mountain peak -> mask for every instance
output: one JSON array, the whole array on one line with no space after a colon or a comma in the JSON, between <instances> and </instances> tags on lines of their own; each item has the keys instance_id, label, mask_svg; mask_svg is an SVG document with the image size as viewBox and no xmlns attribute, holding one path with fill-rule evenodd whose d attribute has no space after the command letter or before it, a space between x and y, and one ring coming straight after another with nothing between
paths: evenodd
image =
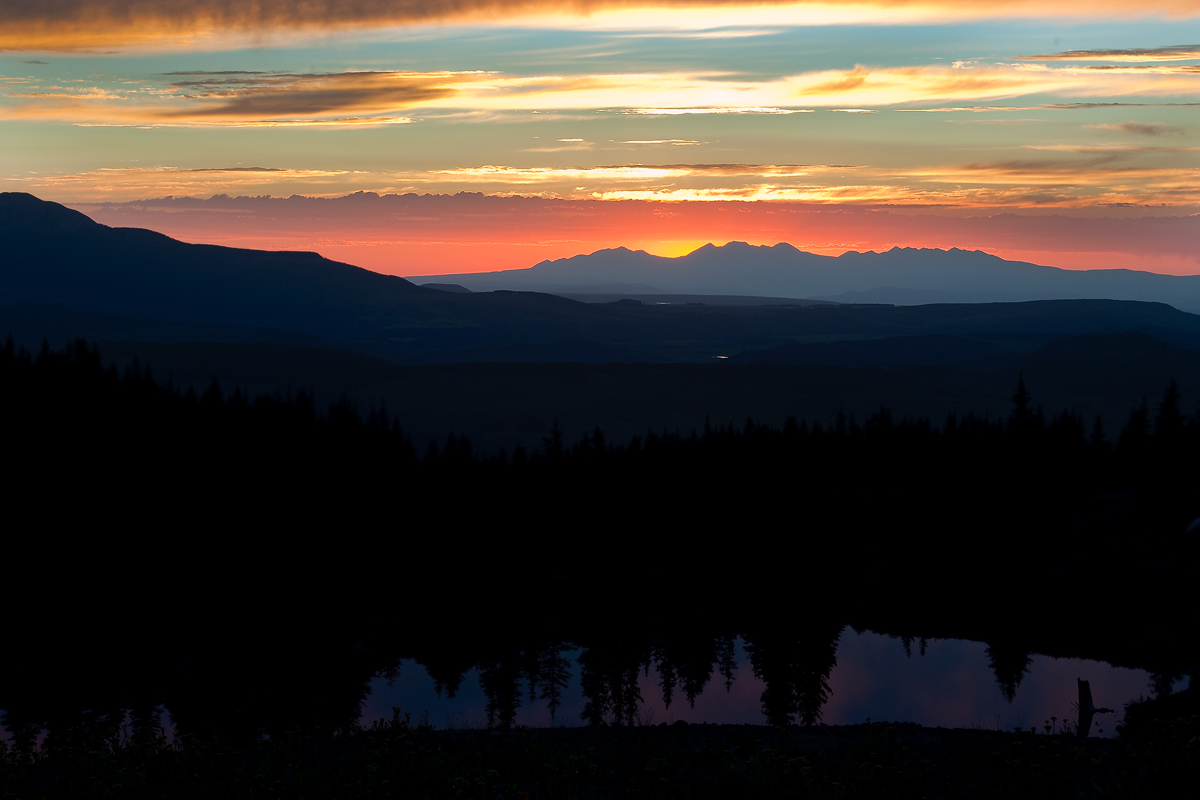
<instances>
[{"instance_id":1,"label":"mountain peak","mask_svg":"<svg viewBox=\"0 0 1200 800\"><path fill-rule=\"evenodd\" d=\"M103 227L84 214L51 201L46 201L24 192L0 192L0 230L44 233L59 231L79 232L97 229Z\"/></svg>"}]
</instances>

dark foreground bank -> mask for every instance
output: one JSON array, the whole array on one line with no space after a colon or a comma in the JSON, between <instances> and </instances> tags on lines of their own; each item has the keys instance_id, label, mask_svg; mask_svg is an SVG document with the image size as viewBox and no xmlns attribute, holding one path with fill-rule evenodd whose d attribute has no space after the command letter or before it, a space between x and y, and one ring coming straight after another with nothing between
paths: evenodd
<instances>
[{"instance_id":1,"label":"dark foreground bank","mask_svg":"<svg viewBox=\"0 0 1200 800\"><path fill-rule=\"evenodd\" d=\"M421 726L397 711L392 719L333 735L300 732L238 741L187 738L171 743L150 725L121 727L117 719L103 718L50 736L37 754L0 751L0 798L298 798L486 798L490 800L570 798L823 798L830 797L913 798L1166 797L1190 784L1200 766L1200 716L1161 720L1114 740L1079 739L1062 733L931 729L909 724L880 723L838 727L685 726L440 731Z\"/></svg>"}]
</instances>

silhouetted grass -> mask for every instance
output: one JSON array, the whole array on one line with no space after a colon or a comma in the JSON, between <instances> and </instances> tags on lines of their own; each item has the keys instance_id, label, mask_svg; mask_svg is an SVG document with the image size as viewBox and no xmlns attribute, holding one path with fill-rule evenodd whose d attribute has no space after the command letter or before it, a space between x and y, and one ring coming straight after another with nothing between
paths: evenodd
<instances>
[{"instance_id":1,"label":"silhouetted grass","mask_svg":"<svg viewBox=\"0 0 1200 800\"><path fill-rule=\"evenodd\" d=\"M696 725L646 728L522 729L511 731L437 731L416 726L398 712L392 719L337 735L298 731L242 743L188 737L169 745L162 737L145 736L120 742L114 729L80 731L70 745L32 756L0 756L0 798L174 797L273 798L343 797L348 798L673 798L1000 797L1023 798L1168 796L1178 790L1197 767L1195 741L1200 717L1147 741L1077 740L1070 736L919 728L915 725L883 724L812 728Z\"/></svg>"}]
</instances>

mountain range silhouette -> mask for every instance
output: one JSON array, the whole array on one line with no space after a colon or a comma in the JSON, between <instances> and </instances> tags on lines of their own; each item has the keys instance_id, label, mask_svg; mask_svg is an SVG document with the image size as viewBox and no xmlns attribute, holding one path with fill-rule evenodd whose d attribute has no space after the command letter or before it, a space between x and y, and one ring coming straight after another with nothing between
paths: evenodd
<instances>
[{"instance_id":1,"label":"mountain range silhouette","mask_svg":"<svg viewBox=\"0 0 1200 800\"><path fill-rule=\"evenodd\" d=\"M910 306L818 304L763 300L758 306L715 303L580 302L546 293L507 290L466 292L425 287L304 252L271 252L184 243L148 230L104 227L82 214L26 193L0 193L0 323L28 343L81 336L95 340L166 342L198 341L279 343L339 347L402 364L496 361L555 362L709 362L730 356L772 362L771 348L801 345L820 352L810 362L825 364L941 363L977 359L984 353L1028 351L1059 336L1137 331L1187 348L1200 348L1200 317L1162 303L1130 302L1114 289L1112 299ZM668 272L707 275L714 283L696 288L729 294L737 286L715 283L738 275L725 268L731 256L743 257L744 292L765 293L779 286L752 283L753 275L825 274L824 291L832 291L831 276L844 272L867 287L871 273L917 276L933 286L936 276L956 271L978 282L1006 270L1058 280L1092 279L1142 281L1186 289L1200 280L1130 272L1076 273L1003 261L987 254L958 251L895 251L883 254L849 254L835 259L803 253L783 244L769 249L735 244L701 249L682 259L663 259L622 249L543 264L521 274L568 274L580 280L626 280L644 265L644 279L657 285ZM511 272L441 279L463 286Z\"/></svg>"},{"instance_id":2,"label":"mountain range silhouette","mask_svg":"<svg viewBox=\"0 0 1200 800\"><path fill-rule=\"evenodd\" d=\"M1124 269L1068 270L1005 259L980 251L895 247L885 252L848 252L836 257L804 252L786 243L759 247L736 241L719 247L709 243L686 255L671 259L621 247L540 263L528 269L481 273L437 276L438 281L451 282L475 291L517 289L558 293L748 295L858 303L903 304L1005 302L1057 299L1114 299L1165 302L1187 311L1200 311L1200 276L1173 276ZM417 278L412 280L422 284L435 278Z\"/></svg>"}]
</instances>

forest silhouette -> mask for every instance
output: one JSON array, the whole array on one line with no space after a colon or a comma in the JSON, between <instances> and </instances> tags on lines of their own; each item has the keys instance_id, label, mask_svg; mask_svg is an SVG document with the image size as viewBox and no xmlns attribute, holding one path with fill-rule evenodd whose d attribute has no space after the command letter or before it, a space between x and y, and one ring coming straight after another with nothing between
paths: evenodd
<instances>
[{"instance_id":1,"label":"forest silhouette","mask_svg":"<svg viewBox=\"0 0 1200 800\"><path fill-rule=\"evenodd\" d=\"M12 607L7 636L13 655L0 665L0 707L18 748L30 748L39 730L50 730L49 745L131 714L134 732L155 730L155 708L168 707L178 731L243 736L304 727L339 731L356 724L369 679L412 657L451 695L471 669L478 669L491 725L510 727L527 691L557 708L571 668L563 653L578 649L587 724L635 724L641 672L656 668L664 702L691 702L711 681L734 681L733 642L739 635L763 689L763 718L773 725L818 723L844 625L916 639L960 637L985 642L1001 691L1011 699L1034 653L1091 657L1151 670L1165 689L1195 661L1194 579L1200 476L1200 415L1184 412L1174 383L1154 406L1135 407L1116 436L1067 411L1049 417L1019 383L1007 419L895 420L884 409L862 422L713 425L689 434L650 432L629 442L609 442L600 430L574 443L552 430L540 450L478 456L460 435L419 452L384 408L362 414L344 401L320 411L306 395L249 398L235 390L179 391L139 364L120 373L85 341L31 355L9 343L0 351L0 386L10 507L24 510L5 538L4 580ZM1115 578L1118 591L1098 591L1096 581Z\"/></svg>"}]
</instances>

